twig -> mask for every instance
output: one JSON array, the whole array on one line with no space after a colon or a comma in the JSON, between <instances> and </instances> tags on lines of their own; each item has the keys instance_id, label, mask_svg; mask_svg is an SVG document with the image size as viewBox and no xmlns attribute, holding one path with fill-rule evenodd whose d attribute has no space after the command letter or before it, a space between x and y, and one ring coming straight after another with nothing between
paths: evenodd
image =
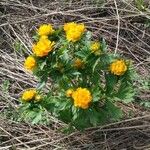
<instances>
[{"instance_id":1,"label":"twig","mask_svg":"<svg viewBox=\"0 0 150 150\"><path fill-rule=\"evenodd\" d=\"M120 28L120 17L118 12L118 8L116 0L114 0L115 5L116 9L116 12L118 21L118 25L117 38L115 50L114 55L116 55L118 47L119 42L119 38Z\"/></svg>"}]
</instances>

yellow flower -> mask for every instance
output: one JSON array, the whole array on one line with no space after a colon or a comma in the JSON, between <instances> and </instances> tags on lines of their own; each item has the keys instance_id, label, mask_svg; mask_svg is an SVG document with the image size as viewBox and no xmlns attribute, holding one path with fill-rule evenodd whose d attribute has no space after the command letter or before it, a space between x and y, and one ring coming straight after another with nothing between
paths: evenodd
<instances>
[{"instance_id":1,"label":"yellow flower","mask_svg":"<svg viewBox=\"0 0 150 150\"><path fill-rule=\"evenodd\" d=\"M77 89L77 90L73 92L72 97L74 101L74 105L75 107L79 107L83 109L87 109L89 106L92 100L92 98L91 94L89 90L85 88L80 88L82 87L78 88Z\"/></svg>"},{"instance_id":2,"label":"yellow flower","mask_svg":"<svg viewBox=\"0 0 150 150\"><path fill-rule=\"evenodd\" d=\"M71 97L74 91L73 89L68 89L66 92L66 96L69 97Z\"/></svg>"},{"instance_id":3,"label":"yellow flower","mask_svg":"<svg viewBox=\"0 0 150 150\"><path fill-rule=\"evenodd\" d=\"M81 38L82 34L83 33L78 30L70 29L72 30L70 30L66 33L66 37L68 41L76 42L77 41Z\"/></svg>"},{"instance_id":4,"label":"yellow flower","mask_svg":"<svg viewBox=\"0 0 150 150\"><path fill-rule=\"evenodd\" d=\"M66 23L64 26L64 30L66 33L66 37L68 41L76 42L76 41L80 40L80 39L83 34L85 30L85 28L84 24L79 24L72 22L70 23Z\"/></svg>"},{"instance_id":5,"label":"yellow flower","mask_svg":"<svg viewBox=\"0 0 150 150\"><path fill-rule=\"evenodd\" d=\"M77 24L73 22L68 23L64 24L64 31L66 32L70 30L71 29L75 28Z\"/></svg>"},{"instance_id":6,"label":"yellow flower","mask_svg":"<svg viewBox=\"0 0 150 150\"><path fill-rule=\"evenodd\" d=\"M42 96L41 98L41 95L36 95L35 97L35 101L37 101L37 102L41 100Z\"/></svg>"},{"instance_id":7,"label":"yellow flower","mask_svg":"<svg viewBox=\"0 0 150 150\"><path fill-rule=\"evenodd\" d=\"M86 29L85 30L85 26L82 22L81 24L77 24L77 27L76 27L78 31L81 31L79 32L84 33Z\"/></svg>"},{"instance_id":8,"label":"yellow flower","mask_svg":"<svg viewBox=\"0 0 150 150\"><path fill-rule=\"evenodd\" d=\"M38 44L34 44L32 49L35 55L39 57L47 56L50 51L52 51L53 47L55 43L56 42L51 42L51 41L45 38L43 40L43 38L39 40L40 41L36 43Z\"/></svg>"},{"instance_id":9,"label":"yellow flower","mask_svg":"<svg viewBox=\"0 0 150 150\"><path fill-rule=\"evenodd\" d=\"M100 55L100 43L99 42L95 42L91 44L91 49L92 53L94 53L96 55Z\"/></svg>"},{"instance_id":10,"label":"yellow flower","mask_svg":"<svg viewBox=\"0 0 150 150\"><path fill-rule=\"evenodd\" d=\"M34 69L36 65L36 61L33 56L28 56L24 63L24 65L25 69L29 70L33 70Z\"/></svg>"},{"instance_id":11,"label":"yellow flower","mask_svg":"<svg viewBox=\"0 0 150 150\"><path fill-rule=\"evenodd\" d=\"M120 75L122 75L126 72L127 68L127 67L124 60L118 60L114 61L110 66L110 69L111 73L119 76Z\"/></svg>"},{"instance_id":12,"label":"yellow flower","mask_svg":"<svg viewBox=\"0 0 150 150\"><path fill-rule=\"evenodd\" d=\"M46 36L52 34L54 31L52 27L52 25L48 24L44 24L40 26L38 30L38 34L41 36L46 35Z\"/></svg>"},{"instance_id":13,"label":"yellow flower","mask_svg":"<svg viewBox=\"0 0 150 150\"><path fill-rule=\"evenodd\" d=\"M42 36L41 36L39 40L43 40L48 39L48 36L44 35Z\"/></svg>"},{"instance_id":14,"label":"yellow flower","mask_svg":"<svg viewBox=\"0 0 150 150\"><path fill-rule=\"evenodd\" d=\"M30 89L25 91L24 92L22 96L22 100L26 101L30 101L34 98L36 94L36 90L34 89Z\"/></svg>"},{"instance_id":15,"label":"yellow flower","mask_svg":"<svg viewBox=\"0 0 150 150\"><path fill-rule=\"evenodd\" d=\"M81 59L77 58L74 62L74 67L78 69L83 69L84 67L84 63Z\"/></svg>"}]
</instances>

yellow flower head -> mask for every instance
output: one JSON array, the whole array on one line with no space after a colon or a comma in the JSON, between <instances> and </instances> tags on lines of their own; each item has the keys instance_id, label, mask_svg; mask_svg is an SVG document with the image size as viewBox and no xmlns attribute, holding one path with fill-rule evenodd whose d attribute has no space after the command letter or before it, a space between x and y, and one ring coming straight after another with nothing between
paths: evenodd
<instances>
[{"instance_id":1,"label":"yellow flower head","mask_svg":"<svg viewBox=\"0 0 150 150\"><path fill-rule=\"evenodd\" d=\"M78 30L70 30L66 33L66 37L68 41L76 42L77 41L81 38L82 33Z\"/></svg>"},{"instance_id":2,"label":"yellow flower head","mask_svg":"<svg viewBox=\"0 0 150 150\"><path fill-rule=\"evenodd\" d=\"M78 31L81 31L79 32L84 33L86 29L85 30L85 26L82 22L81 24L77 24L77 27L76 27Z\"/></svg>"},{"instance_id":3,"label":"yellow flower head","mask_svg":"<svg viewBox=\"0 0 150 150\"><path fill-rule=\"evenodd\" d=\"M28 56L24 63L24 65L25 69L29 70L33 70L34 69L36 65L36 61L33 56Z\"/></svg>"},{"instance_id":4,"label":"yellow flower head","mask_svg":"<svg viewBox=\"0 0 150 150\"><path fill-rule=\"evenodd\" d=\"M66 92L66 96L69 97L71 97L74 91L73 89L68 89Z\"/></svg>"},{"instance_id":5,"label":"yellow flower head","mask_svg":"<svg viewBox=\"0 0 150 150\"><path fill-rule=\"evenodd\" d=\"M46 35L46 36L52 34L54 31L51 24L44 24L40 26L38 30L38 34L41 36Z\"/></svg>"},{"instance_id":6,"label":"yellow flower head","mask_svg":"<svg viewBox=\"0 0 150 150\"><path fill-rule=\"evenodd\" d=\"M41 36L39 40L43 40L48 39L48 36L44 35L42 36Z\"/></svg>"},{"instance_id":7,"label":"yellow flower head","mask_svg":"<svg viewBox=\"0 0 150 150\"><path fill-rule=\"evenodd\" d=\"M30 101L34 98L36 94L36 90L34 89L30 89L25 91L24 92L22 96L22 100L25 101Z\"/></svg>"},{"instance_id":8,"label":"yellow flower head","mask_svg":"<svg viewBox=\"0 0 150 150\"><path fill-rule=\"evenodd\" d=\"M64 30L66 33L66 37L68 41L76 42L76 41L80 40L80 39L83 34L85 30L85 28L84 24L79 24L72 22L70 23L66 23L64 26Z\"/></svg>"},{"instance_id":9,"label":"yellow flower head","mask_svg":"<svg viewBox=\"0 0 150 150\"><path fill-rule=\"evenodd\" d=\"M77 107L84 109L87 109L89 107L91 100L92 102L92 97L90 91L88 89L84 88L80 88L82 87L78 88L77 89L77 90L73 92L72 97L74 101L74 106Z\"/></svg>"},{"instance_id":10,"label":"yellow flower head","mask_svg":"<svg viewBox=\"0 0 150 150\"><path fill-rule=\"evenodd\" d=\"M41 95L36 95L35 97L35 101L39 102L41 99L42 98Z\"/></svg>"},{"instance_id":11,"label":"yellow flower head","mask_svg":"<svg viewBox=\"0 0 150 150\"><path fill-rule=\"evenodd\" d=\"M96 55L100 55L100 43L99 42L95 42L91 44L91 49L92 53L94 53Z\"/></svg>"},{"instance_id":12,"label":"yellow flower head","mask_svg":"<svg viewBox=\"0 0 150 150\"><path fill-rule=\"evenodd\" d=\"M74 62L74 67L77 69L83 69L84 67L84 63L81 59L77 58Z\"/></svg>"},{"instance_id":13,"label":"yellow flower head","mask_svg":"<svg viewBox=\"0 0 150 150\"><path fill-rule=\"evenodd\" d=\"M51 41L45 38L43 40L43 38L39 40L40 41L36 43L38 44L34 44L32 49L35 55L39 57L47 56L50 51L52 51L53 47L55 43L56 42L51 42Z\"/></svg>"},{"instance_id":14,"label":"yellow flower head","mask_svg":"<svg viewBox=\"0 0 150 150\"><path fill-rule=\"evenodd\" d=\"M64 31L66 32L70 30L71 29L75 28L77 24L73 22L68 23L64 24Z\"/></svg>"},{"instance_id":15,"label":"yellow flower head","mask_svg":"<svg viewBox=\"0 0 150 150\"><path fill-rule=\"evenodd\" d=\"M124 74L126 72L127 68L127 67L124 60L117 60L113 62L110 66L110 70L112 74L117 75L119 76Z\"/></svg>"}]
</instances>

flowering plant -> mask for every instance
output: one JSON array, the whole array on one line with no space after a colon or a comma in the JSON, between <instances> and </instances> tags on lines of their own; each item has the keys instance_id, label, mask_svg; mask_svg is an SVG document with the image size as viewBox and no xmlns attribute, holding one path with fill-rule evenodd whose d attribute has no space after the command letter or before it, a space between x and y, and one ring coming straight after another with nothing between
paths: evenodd
<instances>
[{"instance_id":1,"label":"flowering plant","mask_svg":"<svg viewBox=\"0 0 150 150\"><path fill-rule=\"evenodd\" d=\"M128 103L133 101L134 91L133 81L134 77L134 70L130 61L126 60L117 54L115 55L108 51L106 43L104 39L95 41L92 37L91 32L87 30L84 24L80 24L73 22L67 23L63 26L55 29L49 24L45 24L40 26L35 36L34 35L35 42L32 48L33 54L27 57L24 64L25 68L33 73L38 79L39 83L36 89L27 89L23 94L21 98L22 102L21 110L23 110L23 116L30 119L34 123L42 122L42 112L46 110L56 117L68 124L77 128L78 129L82 129L88 127L100 125L104 123L120 119L123 115L122 110L118 107L118 103ZM43 86L50 80L51 87L46 95L42 91Z\"/></svg>"}]
</instances>

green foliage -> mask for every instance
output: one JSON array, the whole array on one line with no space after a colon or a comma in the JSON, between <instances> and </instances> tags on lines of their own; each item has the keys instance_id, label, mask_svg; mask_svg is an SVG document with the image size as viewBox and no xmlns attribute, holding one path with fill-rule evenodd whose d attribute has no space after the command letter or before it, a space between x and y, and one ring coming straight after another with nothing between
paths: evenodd
<instances>
[{"instance_id":1,"label":"green foliage","mask_svg":"<svg viewBox=\"0 0 150 150\"><path fill-rule=\"evenodd\" d=\"M146 19L145 24L146 27L149 28L150 28L150 19Z\"/></svg>"},{"instance_id":2,"label":"green foliage","mask_svg":"<svg viewBox=\"0 0 150 150\"><path fill-rule=\"evenodd\" d=\"M150 107L150 102L148 101L144 101L139 104L143 106L144 106L144 107L149 109Z\"/></svg>"},{"instance_id":3,"label":"green foliage","mask_svg":"<svg viewBox=\"0 0 150 150\"><path fill-rule=\"evenodd\" d=\"M2 84L2 90L4 93L8 93L8 90L10 85L10 81L8 80L4 80Z\"/></svg>"},{"instance_id":4,"label":"green foliage","mask_svg":"<svg viewBox=\"0 0 150 150\"><path fill-rule=\"evenodd\" d=\"M144 93L145 96L149 94L150 86L150 77L149 76L147 77L142 77L144 78L141 77L138 81L137 83L138 89L136 89L136 93L143 93L144 91L145 95ZM138 98L136 102L142 106L143 106L147 109L149 109L150 107L149 97L148 97L144 99L140 97L138 96L140 95L136 95Z\"/></svg>"},{"instance_id":5,"label":"green foliage","mask_svg":"<svg viewBox=\"0 0 150 150\"><path fill-rule=\"evenodd\" d=\"M141 11L145 11L146 7L144 0L135 0L136 7Z\"/></svg>"},{"instance_id":6,"label":"green foliage","mask_svg":"<svg viewBox=\"0 0 150 150\"><path fill-rule=\"evenodd\" d=\"M57 28L54 33L48 36L48 39L56 42L55 49L51 52L49 52L47 56L41 57L37 57L34 53L33 55L36 61L36 66L33 71L33 74L39 79L39 83L37 87L37 91L41 91L50 77L52 86L52 87L47 94L43 95L41 100L38 102L33 101L36 98L32 98L32 100L22 104L20 108L21 118L27 121L31 121L33 124L38 123L44 123L46 119L44 115L47 110L51 115L56 117L68 124L70 130L74 128L81 130L88 127L94 126L101 125L108 122L116 121L123 117L123 113L119 107L117 106L116 101L119 101L123 103L128 103L133 101L135 93L134 86L134 80L136 80L136 74L130 61L124 61L125 67L121 65L116 67L116 71L120 70L122 71L126 66L126 68L124 72L117 75L111 71L111 64L119 60L124 60L119 55L115 55L107 51L107 45L105 40L103 39L97 42L100 44L100 49L99 47L100 54L98 55L92 51L91 47L92 43L92 34L88 31L84 33L80 39L76 42L68 42L65 36L64 32L62 28ZM91 94L92 100L89 104L87 108L75 106L75 104L73 96L69 96L65 93L68 89L72 89L73 93L80 87L85 89ZM88 99L87 95L82 95L79 101L84 101L83 104ZM37 35L33 38L37 41L41 38ZM77 59L81 61L79 62L77 67L75 63Z\"/></svg>"},{"instance_id":7,"label":"green foliage","mask_svg":"<svg viewBox=\"0 0 150 150\"><path fill-rule=\"evenodd\" d=\"M13 45L14 48L16 52L23 54L26 50L25 48L20 41L16 39Z\"/></svg>"},{"instance_id":8,"label":"green foliage","mask_svg":"<svg viewBox=\"0 0 150 150\"><path fill-rule=\"evenodd\" d=\"M37 123L41 124L45 124L45 125L49 123L49 119L48 114L46 110L47 109L43 109L45 108L40 106L40 105L29 103L25 103L19 108L18 113L20 113L20 115L18 119L17 120L17 121L21 121L30 122L33 124L37 124Z\"/></svg>"}]
</instances>

